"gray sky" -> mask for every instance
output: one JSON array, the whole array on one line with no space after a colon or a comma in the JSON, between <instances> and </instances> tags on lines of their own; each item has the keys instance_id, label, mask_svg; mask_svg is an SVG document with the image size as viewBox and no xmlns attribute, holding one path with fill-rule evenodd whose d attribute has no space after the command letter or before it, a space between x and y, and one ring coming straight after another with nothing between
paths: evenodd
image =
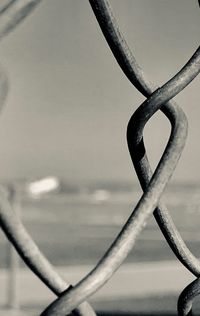
<instances>
[{"instance_id":1,"label":"gray sky","mask_svg":"<svg viewBox=\"0 0 200 316\"><path fill-rule=\"evenodd\" d=\"M136 179L126 145L126 125L132 113L144 99L128 81L116 63L103 37L87 0L44 0L31 16L1 43L1 61L8 72L10 80L10 91L6 106L1 116L0 137L1 178L39 177L50 174L61 176L69 180L127 180L136 181ZM196 0L113 0L111 3L126 38L138 61L145 71L149 79L161 85L179 70L199 45L200 11ZM177 180L200 180L199 164L200 160L200 133L199 122L200 112L199 77L176 98L183 108L189 118L189 132L188 141L179 165L173 178ZM169 134L169 124L160 112L148 125L145 130L145 140L152 165L155 166L161 154Z\"/></svg>"}]
</instances>

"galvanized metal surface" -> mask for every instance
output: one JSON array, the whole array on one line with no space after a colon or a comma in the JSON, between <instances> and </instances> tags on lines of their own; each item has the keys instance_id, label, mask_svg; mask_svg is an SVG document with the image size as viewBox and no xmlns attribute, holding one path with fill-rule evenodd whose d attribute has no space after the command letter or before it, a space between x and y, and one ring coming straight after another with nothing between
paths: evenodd
<instances>
[{"instance_id":1,"label":"galvanized metal surface","mask_svg":"<svg viewBox=\"0 0 200 316\"><path fill-rule=\"evenodd\" d=\"M108 281L123 262L135 243L137 237L141 232L149 216L153 213L158 224L169 245L179 260L196 276L200 276L200 262L188 249L180 235L166 207L160 200L163 192L177 164L185 144L187 133L187 120L183 111L176 103L169 101L187 86L200 73L200 48L198 48L186 65L166 83L161 87L157 88L146 79L144 73L136 61L121 32L107 0L89 0L97 20L118 64L131 82L147 99L139 106L130 119L127 126L127 140L129 152L141 186L144 192L123 228L97 265L80 281L74 287L67 285L40 251L13 210L2 188L0 198L0 222L2 229L21 257L30 268L58 298L44 310L40 316L55 315L64 316L72 313L76 315L95 315L93 309L84 301ZM171 124L171 131L167 145L154 173L151 171L143 140L143 132L146 124L158 110L162 111ZM0 35L1 39L17 26L42 0L10 0L0 10ZM182 292L178 304L178 315L189 315L194 297L200 293L200 283L198 278ZM0 79L0 100L3 105L8 88L5 72L2 69Z\"/></svg>"}]
</instances>

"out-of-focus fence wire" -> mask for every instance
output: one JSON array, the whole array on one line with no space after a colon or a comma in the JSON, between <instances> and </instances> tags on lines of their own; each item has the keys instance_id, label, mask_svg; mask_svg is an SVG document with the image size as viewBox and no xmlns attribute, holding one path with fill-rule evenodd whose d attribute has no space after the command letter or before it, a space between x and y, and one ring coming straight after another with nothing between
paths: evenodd
<instances>
[{"instance_id":1,"label":"out-of-focus fence wire","mask_svg":"<svg viewBox=\"0 0 200 316\"><path fill-rule=\"evenodd\" d=\"M93 309L84 301L108 281L123 262L134 245L137 238L145 224L149 216L153 213L158 224L169 245L179 260L196 276L200 277L200 262L188 249L180 235L166 207L160 200L163 192L177 164L185 144L187 133L187 119L182 109L171 100L191 82L200 73L200 47L196 51L183 68L161 87L157 88L146 79L143 71L138 64L127 44L121 32L107 0L89 0L91 6L103 33L120 67L130 81L147 99L137 109L129 120L127 128L127 139L129 152L139 180L144 192L123 228L104 255L91 272L74 286L68 286L57 273L38 248L15 213L2 190L0 198L0 224L5 234L17 250L19 254L32 271L37 275L45 285L59 297L42 312L41 316L53 315L58 316L64 316L72 313L76 315L95 315ZM143 141L143 132L146 124L158 110L162 111L171 124L171 132L166 147L154 173L152 173ZM5 5L0 7L0 35L1 39L17 26L42 0L9 0ZM199 278L183 291L178 301L178 313L185 316L191 313L192 300L199 292ZM8 85L3 70L0 79L1 94L0 99L3 103Z\"/></svg>"},{"instance_id":2,"label":"out-of-focus fence wire","mask_svg":"<svg viewBox=\"0 0 200 316\"><path fill-rule=\"evenodd\" d=\"M60 295L66 288L70 287L59 275L41 252L23 225L20 219L15 213L10 204L7 198L7 194L2 187L0 199L0 223L1 227L24 261L30 268L53 293ZM5 7L1 7L0 16L0 38L2 39L12 31L18 24L24 20L41 1L42 0L15 0L7 3ZM93 316L96 315L90 305L85 302L72 311L74 315L89 315ZM0 99L2 105L7 93L8 82L4 71L2 71L0 75L0 85Z\"/></svg>"}]
</instances>

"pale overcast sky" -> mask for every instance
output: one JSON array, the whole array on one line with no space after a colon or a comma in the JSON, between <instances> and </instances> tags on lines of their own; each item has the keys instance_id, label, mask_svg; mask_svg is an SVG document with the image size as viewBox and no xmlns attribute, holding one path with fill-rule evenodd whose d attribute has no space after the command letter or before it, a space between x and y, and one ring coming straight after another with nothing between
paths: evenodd
<instances>
[{"instance_id":1,"label":"pale overcast sky","mask_svg":"<svg viewBox=\"0 0 200 316\"><path fill-rule=\"evenodd\" d=\"M1 42L0 60L7 70L10 80L10 90L6 105L0 119L0 136L1 178L13 178L36 177L48 175L57 175L73 181L86 180L120 180L136 181L126 143L126 125L132 113L144 99L136 89L130 84L115 61L103 37L87 0L44 0L33 13L11 34ZM174 75L190 57L199 45L200 11L197 0L112 0L111 4L130 47L134 52L136 58L150 79L160 85ZM200 181L199 165L200 161L200 128L199 124L200 110L199 77L191 85L176 98L187 114L189 121L189 134L186 148L173 178L177 180L185 180ZM155 165L160 156L169 133L169 124L160 112L149 124L144 132L151 163Z\"/></svg>"}]
</instances>

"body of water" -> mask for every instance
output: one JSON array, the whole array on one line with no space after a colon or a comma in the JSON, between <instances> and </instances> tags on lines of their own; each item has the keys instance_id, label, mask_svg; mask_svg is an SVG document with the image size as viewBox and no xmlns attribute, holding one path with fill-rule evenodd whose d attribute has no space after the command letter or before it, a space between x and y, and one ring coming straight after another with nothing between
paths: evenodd
<instances>
[{"instance_id":1,"label":"body of water","mask_svg":"<svg viewBox=\"0 0 200 316\"><path fill-rule=\"evenodd\" d=\"M41 199L32 199L27 197L22 199L22 212L21 216L25 225L32 235L34 239L45 254L56 265L79 264L87 263L92 264L98 261L117 235L133 210L142 193L138 188L131 190L118 190L114 192L108 190L98 189L89 192L85 189L79 193L67 194L60 194L45 196ZM165 192L164 200L166 201L170 212L176 225L180 231L183 238L194 254L198 257L200 257L199 243L200 237L199 227L200 223L200 187L197 185L173 185L170 189ZM148 221L146 226L140 235L133 249L127 259L127 262L133 262L161 260L169 260L175 258L171 250L168 246L161 233L153 216L151 216ZM0 246L0 264L3 268L7 263L7 243L5 237L1 233Z\"/></svg>"}]
</instances>

